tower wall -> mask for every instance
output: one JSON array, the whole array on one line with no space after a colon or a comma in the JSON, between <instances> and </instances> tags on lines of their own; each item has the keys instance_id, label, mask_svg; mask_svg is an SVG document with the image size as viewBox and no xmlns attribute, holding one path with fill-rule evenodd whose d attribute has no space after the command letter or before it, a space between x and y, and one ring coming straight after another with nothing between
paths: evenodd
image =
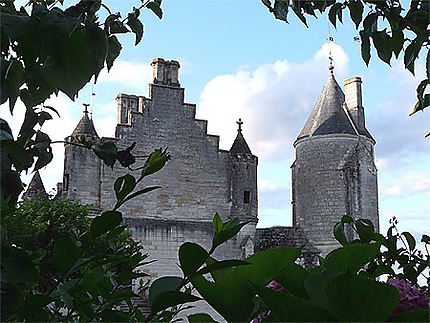
<instances>
[{"instance_id":1,"label":"tower wall","mask_svg":"<svg viewBox=\"0 0 430 323\"><path fill-rule=\"evenodd\" d=\"M257 157L250 155L234 154L230 153L229 162L230 160L230 171L231 199L232 203L231 214L232 217L239 217L242 221L247 220L257 222L258 199L257 184Z\"/></svg>"},{"instance_id":2,"label":"tower wall","mask_svg":"<svg viewBox=\"0 0 430 323\"><path fill-rule=\"evenodd\" d=\"M356 218L370 218L374 221L377 220L377 195L376 172L368 172L371 164L374 170L373 159L364 153L365 148L359 139L364 140L369 148L373 144L362 136L336 134L332 135L317 136L303 139L296 142L296 158L293 170L293 196L295 224L303 228L307 237L324 255L339 245L333 235L333 227L343 215L350 215Z\"/></svg>"},{"instance_id":3,"label":"tower wall","mask_svg":"<svg viewBox=\"0 0 430 323\"><path fill-rule=\"evenodd\" d=\"M101 160L89 149L69 144L65 144L64 170L63 183L63 196L67 196L71 198L75 198L79 200L84 204L89 204L95 209L100 209L100 172ZM67 141L71 141L74 139L68 136Z\"/></svg>"}]
</instances>

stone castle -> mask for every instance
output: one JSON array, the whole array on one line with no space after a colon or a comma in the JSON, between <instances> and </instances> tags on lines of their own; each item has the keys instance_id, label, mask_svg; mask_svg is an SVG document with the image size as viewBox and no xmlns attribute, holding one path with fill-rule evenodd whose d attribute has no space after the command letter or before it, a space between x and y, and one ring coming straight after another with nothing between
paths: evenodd
<instances>
[{"instance_id":1,"label":"stone castle","mask_svg":"<svg viewBox=\"0 0 430 323\"><path fill-rule=\"evenodd\" d=\"M157 185L162 187L129 201L121 210L133 236L156 261L144 269L153 277L179 274L177 254L180 245L187 241L197 242L209 250L212 238L211 220L216 211L224 221L237 217L242 221L250 221L235 238L221 248L215 256L219 258L242 258L254 252L278 246L305 246L301 262L308 266L314 265L317 254L325 255L338 245L332 234L333 225L345 214L358 218L368 218L378 227L377 175L374 160L374 140L366 129L361 96L361 79L357 77L345 81L345 95L336 81L331 66L328 80L314 108L295 142L296 158L292 166L292 189L293 227L255 228L258 220L257 170L258 158L252 154L243 134L242 123L239 118L237 136L229 150L219 150L219 136L207 134L207 121L196 119L196 104L184 103L184 90L178 80L179 62L159 59L152 60L153 80L149 87L149 97L125 94L117 95L117 124L114 138L99 138L86 109L77 126L67 141L72 141L82 138L100 143L113 141L121 150L137 142L133 153L144 158L157 148L167 147L173 157L162 170L146 179L144 185ZM116 178L128 172L122 167L109 168L89 150L66 143L65 151L62 195L77 199L90 206L91 213L95 215L115 204L113 185Z\"/></svg>"}]
</instances>

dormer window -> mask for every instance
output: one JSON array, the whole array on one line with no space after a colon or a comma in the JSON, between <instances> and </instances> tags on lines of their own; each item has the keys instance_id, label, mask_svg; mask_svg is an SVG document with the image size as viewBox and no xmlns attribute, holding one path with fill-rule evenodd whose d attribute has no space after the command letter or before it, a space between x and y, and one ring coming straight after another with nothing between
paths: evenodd
<instances>
[{"instance_id":1,"label":"dormer window","mask_svg":"<svg viewBox=\"0 0 430 323\"><path fill-rule=\"evenodd\" d=\"M244 198L243 200L244 204L249 204L250 202L250 191L244 191Z\"/></svg>"}]
</instances>

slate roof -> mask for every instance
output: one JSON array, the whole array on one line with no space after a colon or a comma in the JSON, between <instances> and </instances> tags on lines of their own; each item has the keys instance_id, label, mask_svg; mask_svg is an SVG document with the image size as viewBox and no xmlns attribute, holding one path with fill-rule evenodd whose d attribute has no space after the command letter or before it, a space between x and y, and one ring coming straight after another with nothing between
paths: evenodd
<instances>
[{"instance_id":1,"label":"slate roof","mask_svg":"<svg viewBox=\"0 0 430 323\"><path fill-rule=\"evenodd\" d=\"M243 154L252 155L251 151L243 135L241 130L238 130L238 133L235 140L234 141L230 150L231 153L238 154Z\"/></svg>"},{"instance_id":2,"label":"slate roof","mask_svg":"<svg viewBox=\"0 0 430 323\"><path fill-rule=\"evenodd\" d=\"M72 134L72 136L85 135L89 135L94 136L98 138L98 135L95 129L93 122L88 116L88 111L85 109L82 117Z\"/></svg>"},{"instance_id":3,"label":"slate roof","mask_svg":"<svg viewBox=\"0 0 430 323\"><path fill-rule=\"evenodd\" d=\"M27 191L26 189L25 196L29 199L31 199L37 197L42 197L47 198L49 194L47 194L43 183L39 173L40 172L36 171L28 186Z\"/></svg>"},{"instance_id":4,"label":"slate roof","mask_svg":"<svg viewBox=\"0 0 430 323\"><path fill-rule=\"evenodd\" d=\"M302 255L305 261L305 265L307 268L314 267L317 259L315 256L321 252L307 240L304 232L300 227L296 227L276 226L278 227L262 228L257 228L256 235L255 252L260 252L268 249L280 247L299 247L303 246Z\"/></svg>"},{"instance_id":5,"label":"slate roof","mask_svg":"<svg viewBox=\"0 0 430 323\"><path fill-rule=\"evenodd\" d=\"M335 134L343 133L350 134L356 134L354 128L344 110L343 105L345 101L345 97L343 92L334 77L333 71L331 70L327 81L319 98L305 124L297 139L298 140L306 137L318 135Z\"/></svg>"}]
</instances>

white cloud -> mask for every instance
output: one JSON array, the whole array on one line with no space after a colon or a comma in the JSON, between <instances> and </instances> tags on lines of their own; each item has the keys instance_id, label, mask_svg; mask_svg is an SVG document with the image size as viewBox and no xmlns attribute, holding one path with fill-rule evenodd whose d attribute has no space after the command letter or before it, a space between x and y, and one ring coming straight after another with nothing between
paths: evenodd
<instances>
[{"instance_id":1,"label":"white cloud","mask_svg":"<svg viewBox=\"0 0 430 323\"><path fill-rule=\"evenodd\" d=\"M430 171L408 171L403 174L403 176L393 176L390 182L382 191L384 195L388 197L403 196L407 196L411 194L417 194L422 193L430 195Z\"/></svg>"},{"instance_id":2,"label":"white cloud","mask_svg":"<svg viewBox=\"0 0 430 323\"><path fill-rule=\"evenodd\" d=\"M253 71L242 69L233 75L220 75L211 80L205 87L201 95L201 101L199 105L198 117L209 120L208 128L210 133L222 134L220 143L223 148L229 149L236 133L236 126L235 121L240 117L244 122L244 134L254 154L258 155L262 162L273 160L281 161L290 158L293 150L291 145L300 130L317 99L328 76L327 70L329 46L331 46L336 66L335 72L340 80L346 76L348 57L340 46L333 44L324 44L312 59L300 64L291 63L285 60L279 60L271 64L262 65Z\"/></svg>"},{"instance_id":3,"label":"white cloud","mask_svg":"<svg viewBox=\"0 0 430 323\"><path fill-rule=\"evenodd\" d=\"M148 63L124 61L125 60L116 60L111 70L108 72L106 68L102 70L98 78L98 82L102 87L104 83L119 83L123 87L132 89L136 90L140 93L146 93L147 88L148 84L152 81L152 66Z\"/></svg>"}]
</instances>

